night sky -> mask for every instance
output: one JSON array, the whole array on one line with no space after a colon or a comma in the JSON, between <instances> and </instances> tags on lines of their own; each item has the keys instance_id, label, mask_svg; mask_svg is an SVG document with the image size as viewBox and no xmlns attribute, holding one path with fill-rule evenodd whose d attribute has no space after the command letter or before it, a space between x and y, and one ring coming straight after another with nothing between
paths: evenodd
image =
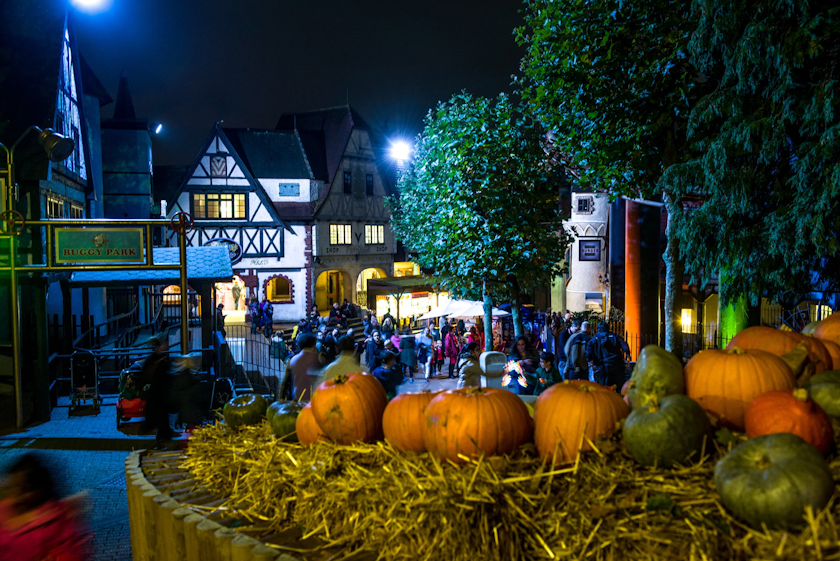
<instances>
[{"instance_id":1,"label":"night sky","mask_svg":"<svg viewBox=\"0 0 840 561\"><path fill-rule=\"evenodd\" d=\"M421 130L423 116L437 103L464 89L474 94L491 96L510 89L511 75L516 73L522 52L516 45L511 31L522 22L517 0L427 0L414 2L327 0L111 0L110 8L99 14L76 13L79 50L115 99L121 70L128 77L137 116L163 125L162 133L155 139L155 164L188 164L193 160L214 123L219 120L232 127L274 128L281 112L303 111L345 104L347 99L371 125L390 136L412 138ZM103 117L111 117L113 104L103 108Z\"/></svg>"}]
</instances>

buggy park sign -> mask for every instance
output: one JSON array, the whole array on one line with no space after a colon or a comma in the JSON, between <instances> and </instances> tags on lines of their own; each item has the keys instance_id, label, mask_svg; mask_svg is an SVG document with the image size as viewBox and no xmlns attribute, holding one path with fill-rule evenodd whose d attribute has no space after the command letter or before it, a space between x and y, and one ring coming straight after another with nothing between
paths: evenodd
<instances>
[{"instance_id":1,"label":"buggy park sign","mask_svg":"<svg viewBox=\"0 0 840 561\"><path fill-rule=\"evenodd\" d=\"M56 263L143 263L145 259L143 252L143 228L55 228L55 239Z\"/></svg>"}]
</instances>

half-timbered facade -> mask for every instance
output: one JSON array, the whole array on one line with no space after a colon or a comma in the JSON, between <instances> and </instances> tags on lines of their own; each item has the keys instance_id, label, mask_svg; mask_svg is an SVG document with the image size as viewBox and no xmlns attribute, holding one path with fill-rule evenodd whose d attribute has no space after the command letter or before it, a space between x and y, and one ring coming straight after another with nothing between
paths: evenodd
<instances>
[{"instance_id":1,"label":"half-timbered facade","mask_svg":"<svg viewBox=\"0 0 840 561\"><path fill-rule=\"evenodd\" d=\"M281 117L276 130L234 129L215 126L166 209L168 218L179 212L189 212L196 224L188 239L191 245L228 244L232 249L234 271L244 288L243 298L268 296L273 303L276 321L295 321L315 303L323 313L336 301L366 302L367 279L392 276L395 245L384 200L389 193L378 168L369 127L349 106ZM244 309L244 301L234 302L223 294L226 313ZM174 235L170 234L170 245L175 243Z\"/></svg>"}]
</instances>

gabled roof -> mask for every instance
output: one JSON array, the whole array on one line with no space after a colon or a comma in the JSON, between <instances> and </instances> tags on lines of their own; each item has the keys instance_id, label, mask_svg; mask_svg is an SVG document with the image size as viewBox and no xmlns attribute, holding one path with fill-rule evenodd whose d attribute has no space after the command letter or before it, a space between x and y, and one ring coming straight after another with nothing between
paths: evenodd
<instances>
[{"instance_id":1,"label":"gabled roof","mask_svg":"<svg viewBox=\"0 0 840 561\"><path fill-rule=\"evenodd\" d=\"M179 186L172 196L173 202L177 200L183 191L187 188L188 182L199 166L202 158L209 149L216 136L223 142L230 152L230 156L235 160L258 197L275 222L291 232L293 232L289 225L277 214L275 207L269 199L262 186L256 179L249 166L245 164L241 155L246 149L247 142L236 145L231 141L226 132L231 132L234 138L239 138L237 131L246 129L223 129L217 122L214 126L196 157L182 178Z\"/></svg>"},{"instance_id":2,"label":"gabled roof","mask_svg":"<svg viewBox=\"0 0 840 561\"><path fill-rule=\"evenodd\" d=\"M223 128L224 133L250 173L255 178L313 179L313 174L298 135L293 132L272 130Z\"/></svg>"}]
</instances>

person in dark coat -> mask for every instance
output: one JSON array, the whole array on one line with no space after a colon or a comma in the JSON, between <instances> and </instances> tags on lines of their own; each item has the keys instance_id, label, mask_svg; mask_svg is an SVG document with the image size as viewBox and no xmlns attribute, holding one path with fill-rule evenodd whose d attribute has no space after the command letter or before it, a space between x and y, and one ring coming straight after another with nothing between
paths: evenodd
<instances>
[{"instance_id":1,"label":"person in dark coat","mask_svg":"<svg viewBox=\"0 0 840 561\"><path fill-rule=\"evenodd\" d=\"M574 334L580 330L581 320L573 320L572 325L562 330L557 337L557 340L554 354L556 359L555 366L560 372L564 372L567 359L565 350L566 344L573 334Z\"/></svg>"},{"instance_id":2,"label":"person in dark coat","mask_svg":"<svg viewBox=\"0 0 840 561\"><path fill-rule=\"evenodd\" d=\"M522 387L518 379L518 376L513 373L511 375L511 380L507 386L510 391L519 395L532 395L535 390L537 379L535 375L537 368L537 358L534 351L524 336L520 336L515 342L511 349L511 352L508 358L508 362L514 361L518 363L522 370L527 383L527 387Z\"/></svg>"},{"instance_id":3,"label":"person in dark coat","mask_svg":"<svg viewBox=\"0 0 840 561\"><path fill-rule=\"evenodd\" d=\"M217 306L215 315L216 327L216 331L221 331L223 336L226 337L225 322L223 312L224 306L221 302Z\"/></svg>"},{"instance_id":4,"label":"person in dark coat","mask_svg":"<svg viewBox=\"0 0 840 561\"><path fill-rule=\"evenodd\" d=\"M384 346L381 335L379 331L373 331L370 338L368 340L365 353L366 353L366 364L371 372L381 364L381 360L384 350Z\"/></svg>"},{"instance_id":5,"label":"person in dark coat","mask_svg":"<svg viewBox=\"0 0 840 561\"><path fill-rule=\"evenodd\" d=\"M154 349L144 362L140 373L141 387L149 385L149 389L146 394L146 415L144 423L146 430L156 430L156 441L171 440L174 435L169 423L170 404L169 402L171 361L168 354L169 346L167 340L152 339L151 343Z\"/></svg>"},{"instance_id":6,"label":"person in dark coat","mask_svg":"<svg viewBox=\"0 0 840 561\"><path fill-rule=\"evenodd\" d=\"M586 345L586 358L594 374L595 382L604 386L614 386L618 392L624 381L625 371L624 355L630 352L629 347L623 339L615 334L609 332L607 323L600 323L597 328L598 332Z\"/></svg>"},{"instance_id":7,"label":"person in dark coat","mask_svg":"<svg viewBox=\"0 0 840 561\"><path fill-rule=\"evenodd\" d=\"M410 378L410 382L413 383L414 379L414 370L417 364L417 360L415 343L415 339L409 330L406 328L400 338L400 344L399 348L400 354L400 362L404 370L404 374L407 374Z\"/></svg>"},{"instance_id":8,"label":"person in dark coat","mask_svg":"<svg viewBox=\"0 0 840 561\"><path fill-rule=\"evenodd\" d=\"M382 365L374 369L372 373L380 382L385 390L389 400L396 396L396 388L402 381L403 377L399 368L396 367L397 356L395 353L385 352L382 356Z\"/></svg>"}]
</instances>

